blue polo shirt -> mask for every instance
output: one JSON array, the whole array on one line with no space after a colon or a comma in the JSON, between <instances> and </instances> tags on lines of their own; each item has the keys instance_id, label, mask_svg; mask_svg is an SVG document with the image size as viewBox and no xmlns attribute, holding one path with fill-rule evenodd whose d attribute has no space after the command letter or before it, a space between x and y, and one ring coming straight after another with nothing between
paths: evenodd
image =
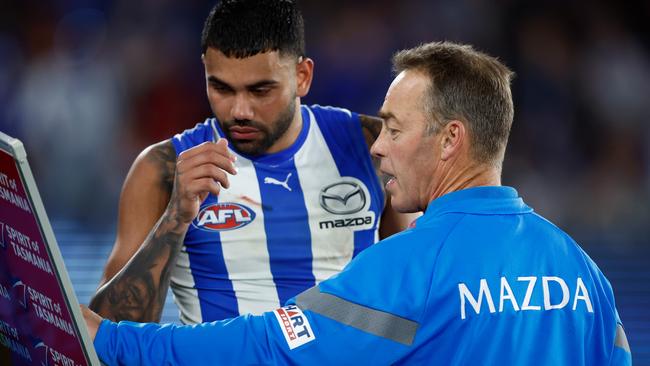
<instances>
[{"instance_id":1,"label":"blue polo shirt","mask_svg":"<svg viewBox=\"0 0 650 366\"><path fill-rule=\"evenodd\" d=\"M190 326L102 322L94 342L100 358L108 364L356 364L442 364L446 365L485 364L588 365L631 364L631 358L621 323L616 310L611 286L595 264L567 234L537 214L510 187L476 187L447 194L434 200L412 228L382 241L361 253L340 273L288 301L285 307L257 316L243 316L229 320Z\"/></svg>"}]
</instances>

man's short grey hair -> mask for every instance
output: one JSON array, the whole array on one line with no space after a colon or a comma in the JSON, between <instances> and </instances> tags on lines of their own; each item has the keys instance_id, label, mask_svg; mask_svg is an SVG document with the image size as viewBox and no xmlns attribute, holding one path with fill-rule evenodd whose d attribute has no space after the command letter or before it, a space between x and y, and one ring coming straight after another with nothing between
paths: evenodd
<instances>
[{"instance_id":1,"label":"man's short grey hair","mask_svg":"<svg viewBox=\"0 0 650 366\"><path fill-rule=\"evenodd\" d=\"M393 56L393 66L396 74L409 69L421 72L430 77L430 87L423 99L423 106L431 118L428 131L432 133L437 132L451 120L458 120L464 123L468 129L471 142L471 150L476 161L501 167L514 114L514 110L510 85L514 73L497 59L474 49L470 46L448 42L435 42L420 45L414 48L400 51Z\"/></svg>"}]
</instances>

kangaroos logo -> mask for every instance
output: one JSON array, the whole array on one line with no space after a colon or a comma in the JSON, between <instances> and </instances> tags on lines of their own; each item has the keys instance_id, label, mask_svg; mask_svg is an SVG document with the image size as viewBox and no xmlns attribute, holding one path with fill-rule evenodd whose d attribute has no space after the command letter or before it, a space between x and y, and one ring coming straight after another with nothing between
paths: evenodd
<instances>
[{"instance_id":1,"label":"kangaroos logo","mask_svg":"<svg viewBox=\"0 0 650 366\"><path fill-rule=\"evenodd\" d=\"M224 202L210 205L202 209L194 223L194 226L200 229L210 231L224 231L237 229L247 225L253 221L256 215L253 210L243 205L235 203Z\"/></svg>"}]
</instances>

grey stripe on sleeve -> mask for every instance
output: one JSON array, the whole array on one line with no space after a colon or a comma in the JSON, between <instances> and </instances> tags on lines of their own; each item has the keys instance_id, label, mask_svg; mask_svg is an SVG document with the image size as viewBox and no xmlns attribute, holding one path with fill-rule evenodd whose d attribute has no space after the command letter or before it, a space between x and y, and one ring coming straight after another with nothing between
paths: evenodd
<instances>
[{"instance_id":1,"label":"grey stripe on sleeve","mask_svg":"<svg viewBox=\"0 0 650 366\"><path fill-rule=\"evenodd\" d=\"M419 323L386 312L377 310L361 305L353 303L334 295L321 292L318 286L315 286L310 289L300 294L296 298L296 305L302 310L307 310L329 318L368 333L381 337L406 345L412 345Z\"/></svg>"},{"instance_id":2,"label":"grey stripe on sleeve","mask_svg":"<svg viewBox=\"0 0 650 366\"><path fill-rule=\"evenodd\" d=\"M628 341L623 327L621 324L617 324L615 342L615 346L619 347L623 349L627 352L630 353L630 349Z\"/></svg>"}]
</instances>

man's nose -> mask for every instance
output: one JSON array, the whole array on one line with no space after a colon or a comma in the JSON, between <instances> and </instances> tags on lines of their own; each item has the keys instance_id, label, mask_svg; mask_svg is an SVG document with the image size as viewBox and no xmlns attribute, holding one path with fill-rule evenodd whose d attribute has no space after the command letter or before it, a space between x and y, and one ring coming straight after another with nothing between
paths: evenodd
<instances>
[{"instance_id":1,"label":"man's nose","mask_svg":"<svg viewBox=\"0 0 650 366\"><path fill-rule=\"evenodd\" d=\"M238 120L254 120L254 113L253 109L252 104L247 96L242 93L235 96L235 100L232 106L232 110L231 112L233 119Z\"/></svg>"},{"instance_id":2,"label":"man's nose","mask_svg":"<svg viewBox=\"0 0 650 366\"><path fill-rule=\"evenodd\" d=\"M381 158L385 157L385 146L383 136L384 136L383 129L382 131L377 138L370 148L370 152L372 156L377 158Z\"/></svg>"}]
</instances>

